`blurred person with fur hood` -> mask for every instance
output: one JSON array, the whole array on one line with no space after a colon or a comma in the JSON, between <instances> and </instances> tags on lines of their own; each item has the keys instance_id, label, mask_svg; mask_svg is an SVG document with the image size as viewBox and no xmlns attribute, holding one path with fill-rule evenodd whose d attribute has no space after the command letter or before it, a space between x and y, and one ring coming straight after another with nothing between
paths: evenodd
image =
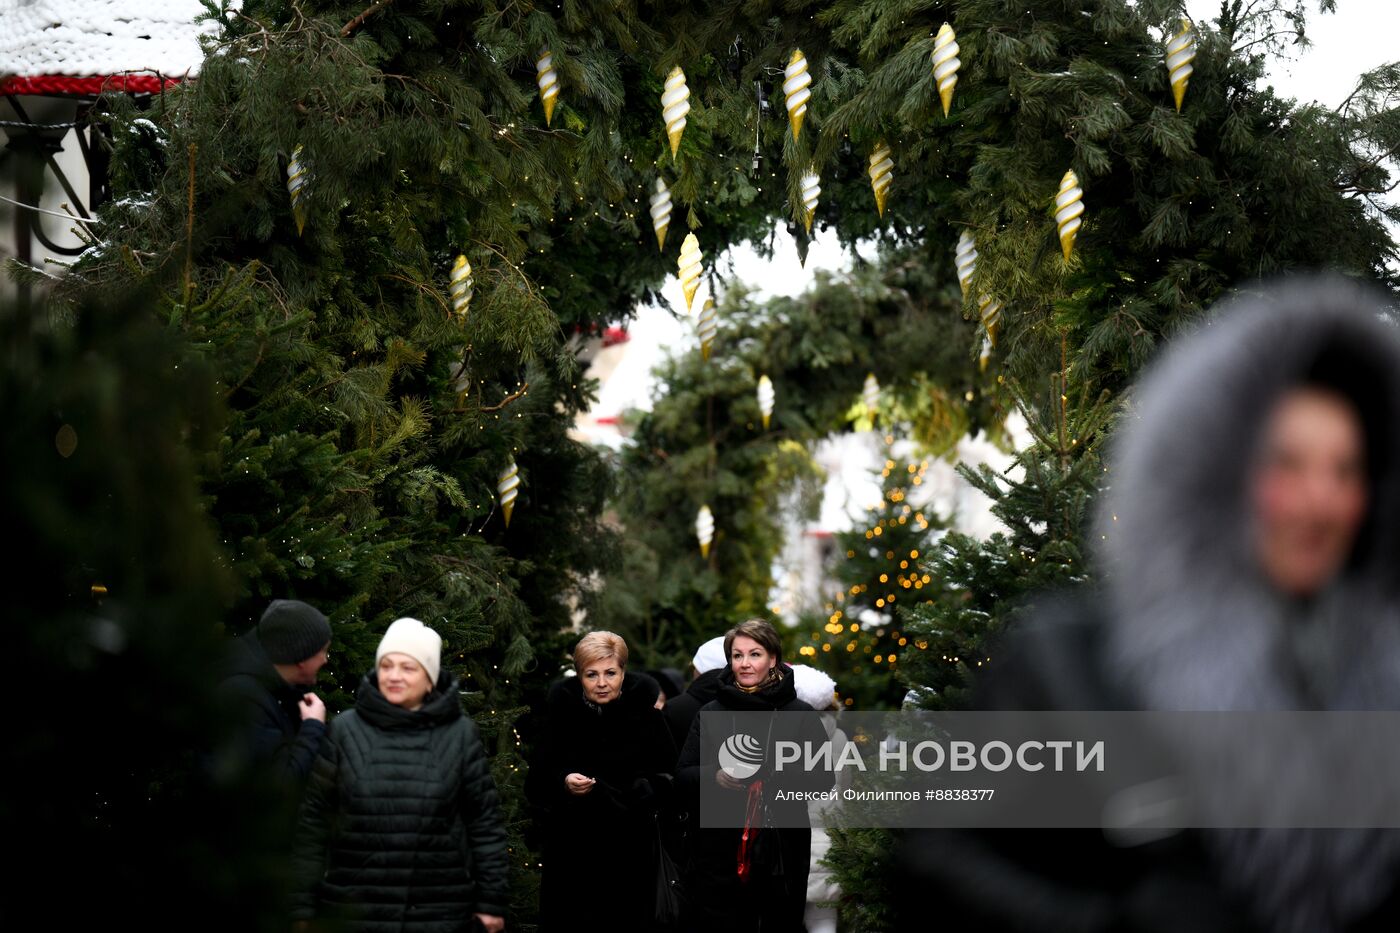
<instances>
[{"instance_id":1,"label":"blurred person with fur hood","mask_svg":"<svg viewBox=\"0 0 1400 933\"><path fill-rule=\"evenodd\" d=\"M1136 387L1114 441L1092 535L1100 586L1039 601L1007 638L978 689L980 708L1012 710L1284 711L1400 710L1400 334L1378 297L1345 280L1297 277L1240 297L1168 349ZM1400 832L1366 829L1195 829L1135 839L1092 830L909 831L901 856L901 917L916 917L936 899L940 921L951 929L1097 931L1189 930L1300 933L1394 929L1400 922ZM1188 762L1185 767L1224 775L1214 807L1261 794L1326 792L1324 770L1309 760L1263 762L1225 746L1218 760Z\"/></svg>"}]
</instances>

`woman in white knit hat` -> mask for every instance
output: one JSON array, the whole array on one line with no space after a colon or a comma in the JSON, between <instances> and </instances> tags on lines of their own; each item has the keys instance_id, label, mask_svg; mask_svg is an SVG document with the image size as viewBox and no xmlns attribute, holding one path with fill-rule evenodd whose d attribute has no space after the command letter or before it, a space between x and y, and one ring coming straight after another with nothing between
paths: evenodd
<instances>
[{"instance_id":1,"label":"woman in white knit hat","mask_svg":"<svg viewBox=\"0 0 1400 933\"><path fill-rule=\"evenodd\" d=\"M441 636L416 619L400 618L389 627L376 652L376 668L363 678L357 694L357 707L336 717L313 770L303 805L295 851L298 880L293 916L298 922L320 917L342 920L347 929L364 933L386 930L438 933L461 930L473 916L490 933L502 930L509 887L506 836L496 789L475 723L462 711L457 679L441 666Z\"/></svg>"}]
</instances>

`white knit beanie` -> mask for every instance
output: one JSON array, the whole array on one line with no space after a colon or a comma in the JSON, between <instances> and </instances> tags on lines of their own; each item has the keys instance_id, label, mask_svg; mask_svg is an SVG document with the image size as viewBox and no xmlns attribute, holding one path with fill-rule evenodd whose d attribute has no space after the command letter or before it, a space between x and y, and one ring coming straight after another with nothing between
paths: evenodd
<instances>
[{"instance_id":1,"label":"white knit beanie","mask_svg":"<svg viewBox=\"0 0 1400 933\"><path fill-rule=\"evenodd\" d=\"M429 675L431 685L436 686L440 670L442 638L439 634L416 619L404 617L395 621L389 626L378 647L376 654L376 667L385 654L400 653L415 659Z\"/></svg>"},{"instance_id":2,"label":"white knit beanie","mask_svg":"<svg viewBox=\"0 0 1400 933\"><path fill-rule=\"evenodd\" d=\"M728 666L728 661L724 653L724 636L716 636L703 644L694 654L692 662L698 674Z\"/></svg>"},{"instance_id":3,"label":"white knit beanie","mask_svg":"<svg viewBox=\"0 0 1400 933\"><path fill-rule=\"evenodd\" d=\"M796 664L792 666L794 677L794 685L798 698L819 711L829 709L835 698L836 682L826 673L808 665Z\"/></svg>"}]
</instances>

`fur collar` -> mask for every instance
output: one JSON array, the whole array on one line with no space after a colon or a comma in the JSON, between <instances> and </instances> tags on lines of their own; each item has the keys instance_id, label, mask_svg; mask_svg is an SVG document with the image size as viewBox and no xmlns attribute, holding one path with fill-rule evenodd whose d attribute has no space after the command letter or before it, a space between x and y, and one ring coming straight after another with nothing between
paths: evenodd
<instances>
[{"instance_id":1,"label":"fur collar","mask_svg":"<svg viewBox=\"0 0 1400 933\"><path fill-rule=\"evenodd\" d=\"M1273 293L1241 299L1173 346L1137 387L1117 436L1093 535L1105 573L1107 667L1124 692L1144 708L1162 710L1400 709L1400 533L1400 455L1400 340L1374 296L1343 280L1288 280ZM1286 598L1267 583L1253 561L1249 545L1245 476L1266 414L1283 392L1313 369L1320 356L1339 362L1366 427L1371 488L1370 515L1349 566L1326 590L1307 602ZM1366 916L1393 889L1400 859L1400 834L1386 831L1221 830L1202 833L1226 886L1245 902L1263 928L1279 933L1344 930ZM1229 747L1185 762L1198 780L1219 778L1222 794L1207 805L1229 807L1229 795L1276 794L1285 806L1289 795L1316 793L1323 778L1312 768Z\"/></svg>"},{"instance_id":2,"label":"fur collar","mask_svg":"<svg viewBox=\"0 0 1400 933\"><path fill-rule=\"evenodd\" d=\"M1094 536L1106 575L1110 664L1148 709L1221 710L1282 709L1400 709L1400 546L1400 460L1395 439L1400 425L1400 340L1371 295L1338 279L1290 285L1268 298L1241 301L1175 344L1138 386L1117 436ZM1263 580L1247 547L1246 472L1264 416L1286 388L1300 380L1323 350L1346 358L1378 431L1367 431L1373 462L1371 515L1355 560L1329 590L1305 605L1282 597ZM1332 627L1331 655L1315 663L1350 674L1335 679L1298 663L1297 630L1319 624Z\"/></svg>"}]
</instances>

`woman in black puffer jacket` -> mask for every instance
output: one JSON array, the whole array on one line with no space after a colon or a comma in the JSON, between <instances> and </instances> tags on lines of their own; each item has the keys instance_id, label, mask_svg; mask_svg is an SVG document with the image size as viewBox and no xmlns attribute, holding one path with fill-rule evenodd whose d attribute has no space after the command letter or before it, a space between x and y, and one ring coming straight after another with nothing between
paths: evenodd
<instances>
[{"instance_id":1,"label":"woman in black puffer jacket","mask_svg":"<svg viewBox=\"0 0 1400 933\"><path fill-rule=\"evenodd\" d=\"M686 887L686 931L737 933L803 933L811 841L807 804L801 799L780 800L777 791L817 793L829 790L834 782L829 763L823 768L785 768L782 775L771 769L773 738L778 735L814 751L828 742L828 734L810 705L797 698L793 668L782 661L780 637L770 623L754 618L728 631L723 644L730 665L722 670L717 699L700 708L676 767L679 800L700 818L683 880ZM761 730L767 756L758 770L737 780L722 764L719 746L724 737ZM781 723L770 714L776 713L788 714ZM745 845L745 826L750 827Z\"/></svg>"},{"instance_id":2,"label":"woman in black puffer jacket","mask_svg":"<svg viewBox=\"0 0 1400 933\"><path fill-rule=\"evenodd\" d=\"M503 930L508 878L506 835L491 770L474 722L462 713L456 678L440 667L441 637L415 619L399 619L391 625L377 651L377 668L361 681L357 708L337 716L316 762L303 804L295 851L299 888L294 901L294 920L336 917L357 933L454 933L468 928L474 916L488 932Z\"/></svg>"},{"instance_id":3,"label":"woman in black puffer jacket","mask_svg":"<svg viewBox=\"0 0 1400 933\"><path fill-rule=\"evenodd\" d=\"M545 834L541 896L541 932L551 933L599 930L639 933L652 929L656 891L656 812L668 800L675 750L657 702L660 687L650 677L625 671L629 651L624 640L611 632L593 632L583 637L574 650L576 676L553 685L548 698L548 724L538 744L526 785L526 794L537 809Z\"/></svg>"}]
</instances>

